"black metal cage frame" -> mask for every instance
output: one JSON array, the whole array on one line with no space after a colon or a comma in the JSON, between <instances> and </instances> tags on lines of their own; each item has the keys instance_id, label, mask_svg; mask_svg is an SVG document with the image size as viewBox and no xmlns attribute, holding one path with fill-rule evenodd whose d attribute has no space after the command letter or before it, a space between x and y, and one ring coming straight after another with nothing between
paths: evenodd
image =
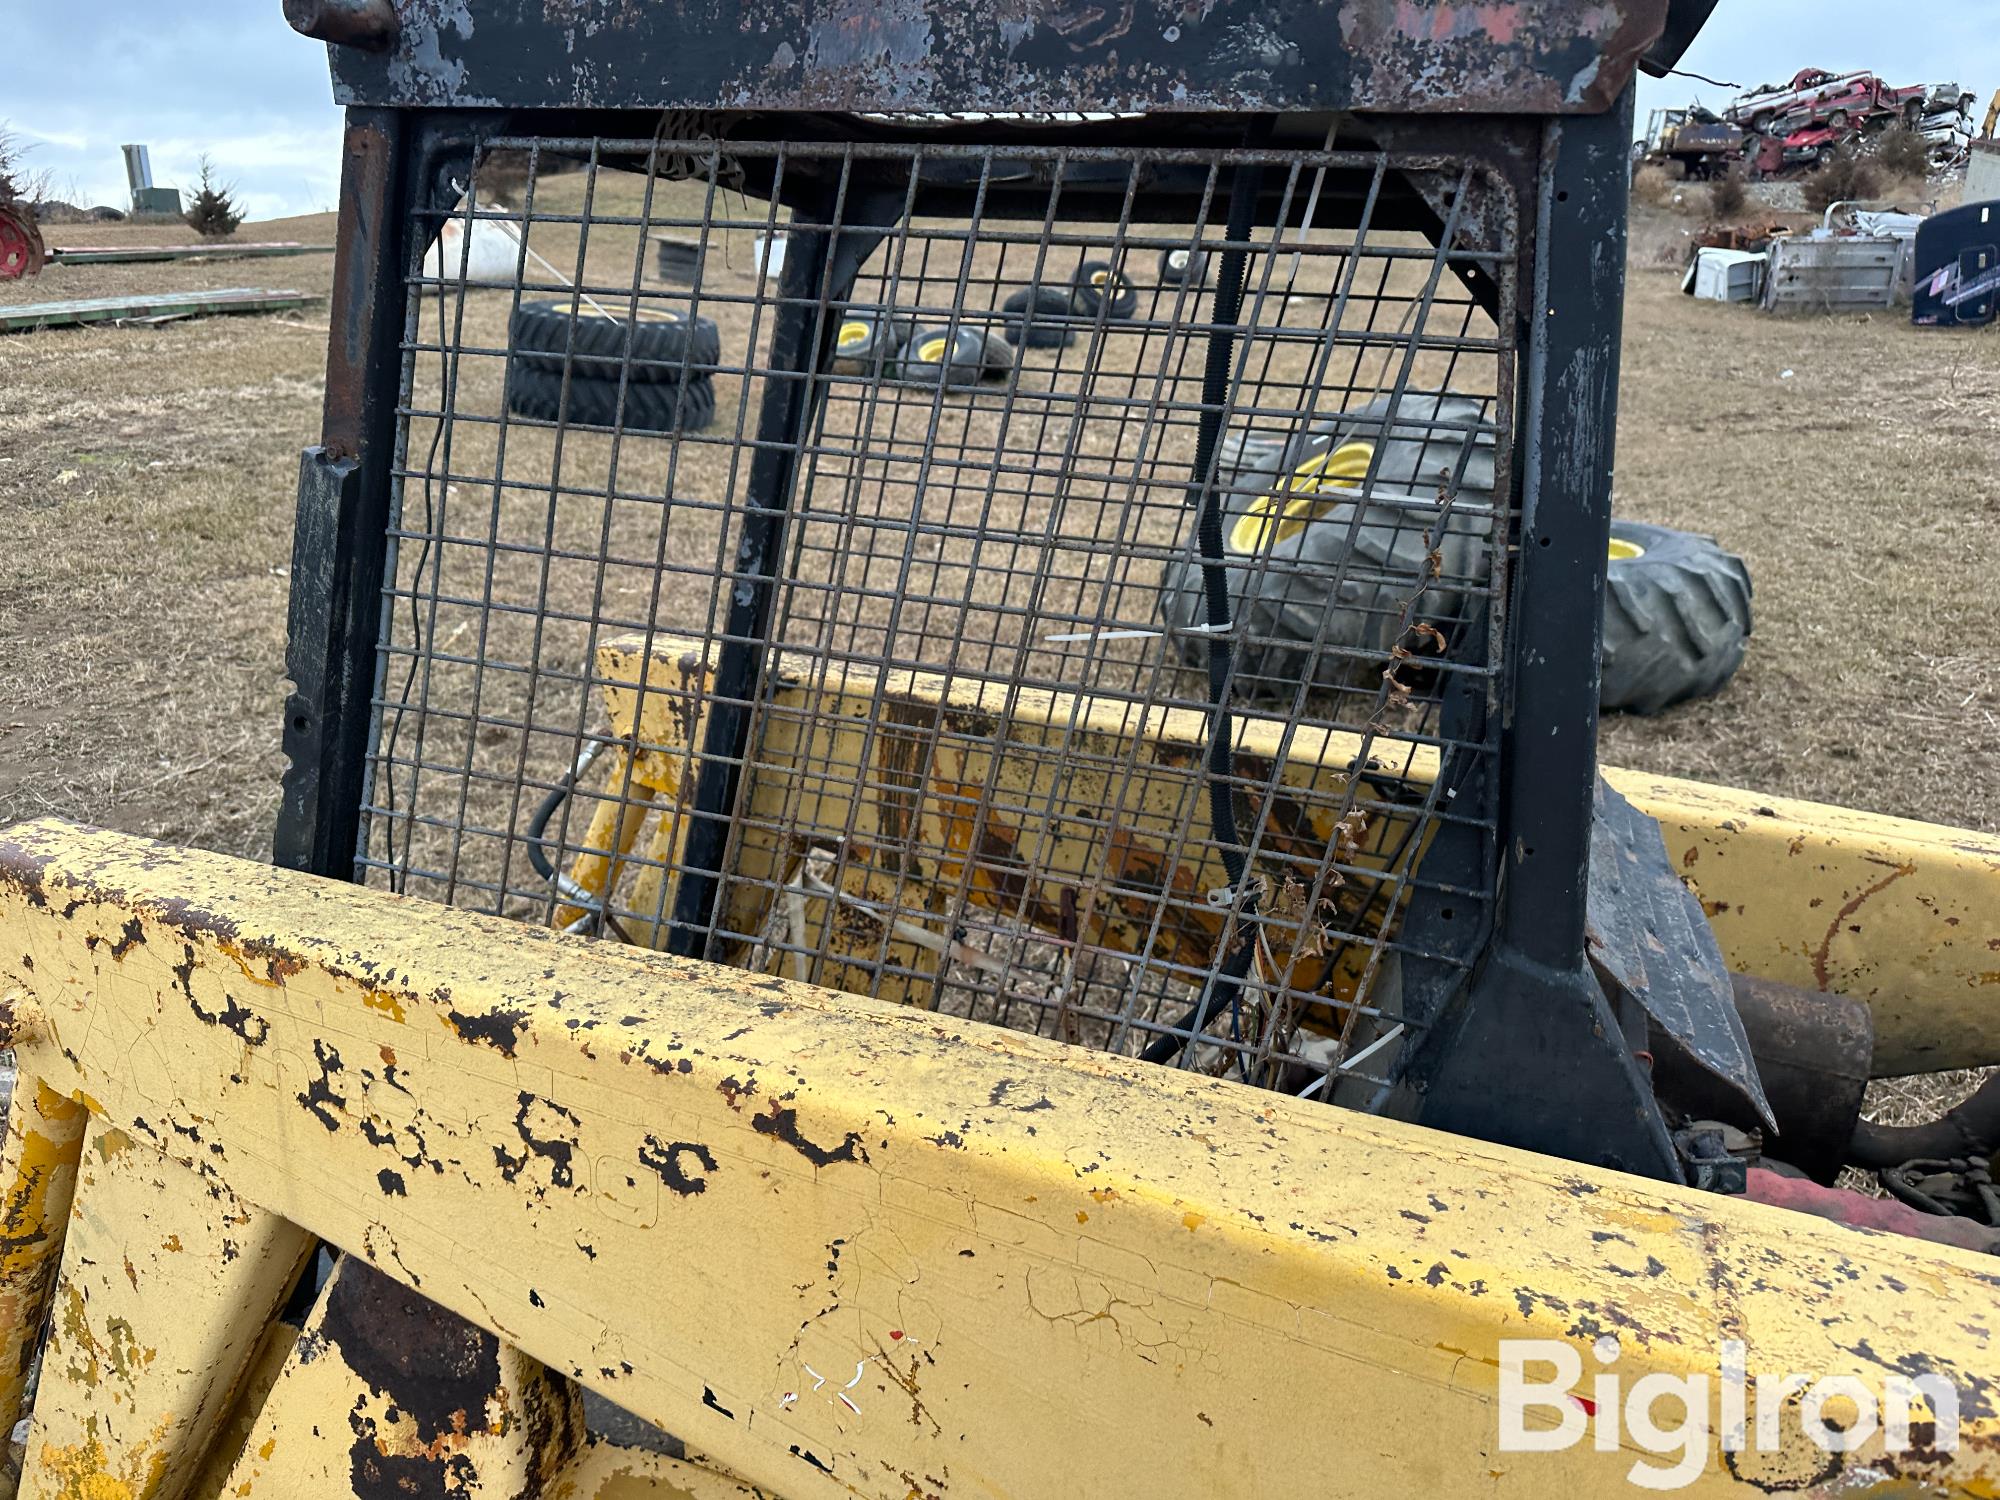
<instances>
[{"instance_id":1,"label":"black metal cage frame","mask_svg":"<svg viewBox=\"0 0 2000 1500\"><path fill-rule=\"evenodd\" d=\"M1297 217L1301 163L1320 171L1316 211L1329 224L1418 232L1442 248L1461 214L1507 214L1512 264L1442 256L1469 301L1499 320L1512 413L1505 465L1509 607L1479 621L1478 671L1436 701L1439 743L1491 743L1494 756L1463 762L1425 865L1474 899L1410 909L1430 953L1449 958L1424 1035L1392 1079L1401 1113L1454 1131L1667 1178L1682 1173L1641 1063L1644 1021L1607 999L1585 956L1586 891L1596 767L1597 679L1616 413L1633 68L1670 64L1709 7L1638 0L1591 8L1531 5L1500 29L1465 6L1352 6L1223 4L1200 15L1145 2L1014 29L952 4L762 17L662 7L592 25L524 0L483 8L475 35L435 0L286 6L296 25L331 42L337 89L348 110L324 431L302 458L292 592L279 863L337 879L364 878L373 781L383 757L384 614L398 603L394 545L410 415L423 249L461 206L476 158L498 141L557 143L599 165L658 170L658 142L730 142L736 189L784 210L790 237L748 457L741 535L721 650L667 946L692 957L710 951L752 711L773 658L772 601L787 582L786 518L824 392L815 384L860 262L900 221L970 212L1037 220L1056 184L1070 218L1126 229L1142 154L1148 217L1207 223L1223 257ZM1212 463L1220 416L1211 400L1188 419L1201 428L1196 488ZM911 166L910 117L923 117L928 164ZM1232 324L1237 308L1217 305L1206 326ZM1091 191L1093 161L1116 165ZM1465 190L1475 167L1493 191Z\"/></svg>"}]
</instances>

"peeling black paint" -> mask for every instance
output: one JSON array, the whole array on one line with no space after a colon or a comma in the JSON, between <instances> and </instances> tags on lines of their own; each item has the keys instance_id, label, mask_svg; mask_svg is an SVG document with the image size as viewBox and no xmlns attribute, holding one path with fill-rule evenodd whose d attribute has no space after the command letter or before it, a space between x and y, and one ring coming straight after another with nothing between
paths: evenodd
<instances>
[{"instance_id":1,"label":"peeling black paint","mask_svg":"<svg viewBox=\"0 0 2000 1500\"><path fill-rule=\"evenodd\" d=\"M237 1035L252 1047L262 1046L269 1039L270 1021L248 1009L225 991L223 1007L219 1013L212 1013L205 1010L194 996L189 982L184 981L188 1003L193 1014L206 1024L222 1027ZM175 972L180 973L180 966L175 966Z\"/></svg>"},{"instance_id":2,"label":"peeling black paint","mask_svg":"<svg viewBox=\"0 0 2000 1500\"><path fill-rule=\"evenodd\" d=\"M1013 1103L1009 1102L1013 1090L1019 1081L1010 1077L999 1080L990 1091L988 1100L989 1106L1010 1109L1020 1112L1031 1112L1053 1110L1055 1106L1045 1093L1041 1093L1032 1103Z\"/></svg>"},{"instance_id":3,"label":"peeling black paint","mask_svg":"<svg viewBox=\"0 0 2000 1500\"><path fill-rule=\"evenodd\" d=\"M830 1475L834 1472L832 1468L821 1460L809 1450L802 1448L798 1445L789 1445L788 1451L794 1455L801 1458L815 1468Z\"/></svg>"},{"instance_id":4,"label":"peeling black paint","mask_svg":"<svg viewBox=\"0 0 2000 1500\"><path fill-rule=\"evenodd\" d=\"M109 956L116 961L120 961L132 948L145 942L144 929L140 918L135 915L122 924L121 935L109 948Z\"/></svg>"},{"instance_id":5,"label":"peeling black paint","mask_svg":"<svg viewBox=\"0 0 2000 1500\"><path fill-rule=\"evenodd\" d=\"M727 1418L734 1420L734 1412L720 1404L713 1391L708 1387L704 1385L702 1402L704 1406L716 1411Z\"/></svg>"},{"instance_id":6,"label":"peeling black paint","mask_svg":"<svg viewBox=\"0 0 2000 1500\"><path fill-rule=\"evenodd\" d=\"M495 1047L505 1058L514 1059L516 1045L527 1024L527 1012L503 1007L482 1015L470 1015L455 1009L448 1011L448 1019L461 1037Z\"/></svg>"},{"instance_id":7,"label":"peeling black paint","mask_svg":"<svg viewBox=\"0 0 2000 1500\"><path fill-rule=\"evenodd\" d=\"M388 1196L407 1196L406 1186L402 1175L386 1167L378 1172L377 1181L383 1193Z\"/></svg>"},{"instance_id":8,"label":"peeling black paint","mask_svg":"<svg viewBox=\"0 0 2000 1500\"><path fill-rule=\"evenodd\" d=\"M708 1175L718 1170L716 1160L707 1147L698 1143L680 1142L663 1143L648 1133L638 1155L640 1163L654 1171L670 1190L681 1196L691 1196L704 1192L708 1184L706 1175L698 1176L689 1173L680 1160L684 1156L691 1156Z\"/></svg>"},{"instance_id":9,"label":"peeling black paint","mask_svg":"<svg viewBox=\"0 0 2000 1500\"><path fill-rule=\"evenodd\" d=\"M857 1162L866 1163L869 1159L857 1132L848 1131L839 1146L830 1148L819 1145L806 1138L799 1129L796 1109L773 1102L764 1113L753 1117L752 1125L760 1133L769 1135L791 1146L816 1167L825 1167L841 1162Z\"/></svg>"},{"instance_id":10,"label":"peeling black paint","mask_svg":"<svg viewBox=\"0 0 2000 1500\"><path fill-rule=\"evenodd\" d=\"M332 1076L344 1069L338 1050L318 1038L313 1040L313 1051L321 1069L320 1076L309 1083L306 1090L294 1097L332 1133L338 1130L340 1121L333 1111L344 1110L347 1103L346 1096L333 1092Z\"/></svg>"},{"instance_id":11,"label":"peeling black paint","mask_svg":"<svg viewBox=\"0 0 2000 1500\"><path fill-rule=\"evenodd\" d=\"M495 1161L505 1181L515 1183L532 1158L539 1157L549 1162L550 1186L569 1189L574 1186L573 1159L577 1142L554 1137L551 1125L560 1120L575 1128L580 1124L577 1116L562 1106L524 1090L517 1095L519 1105L514 1121L515 1129L526 1149L521 1155L512 1155L500 1144L492 1148Z\"/></svg>"}]
</instances>

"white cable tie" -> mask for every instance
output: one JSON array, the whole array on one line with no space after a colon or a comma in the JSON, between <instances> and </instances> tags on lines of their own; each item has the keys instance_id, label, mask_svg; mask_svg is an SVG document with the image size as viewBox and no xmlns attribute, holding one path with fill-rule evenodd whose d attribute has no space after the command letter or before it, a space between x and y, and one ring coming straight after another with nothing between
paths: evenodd
<instances>
[{"instance_id":1,"label":"white cable tie","mask_svg":"<svg viewBox=\"0 0 2000 1500\"><path fill-rule=\"evenodd\" d=\"M1043 638L1046 644L1099 640L1110 641L1158 638L1165 632L1147 629L1123 629L1107 631L1086 631L1048 635Z\"/></svg>"}]
</instances>

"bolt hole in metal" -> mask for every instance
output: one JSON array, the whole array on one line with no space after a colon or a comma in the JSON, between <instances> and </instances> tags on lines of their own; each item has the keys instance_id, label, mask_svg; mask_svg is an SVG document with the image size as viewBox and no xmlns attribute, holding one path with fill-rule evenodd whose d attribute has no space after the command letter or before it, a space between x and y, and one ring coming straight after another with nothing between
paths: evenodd
<instances>
[{"instance_id":1,"label":"bolt hole in metal","mask_svg":"<svg viewBox=\"0 0 2000 1500\"><path fill-rule=\"evenodd\" d=\"M507 202L470 196L420 217L426 240L454 221L456 250L413 278L362 876L406 892L602 937L687 951L1132 1056L1170 1049L1172 1064L1345 1103L1380 1103L1427 1011L1409 997L1465 972L1466 946L1437 942L1435 919L1477 928L1495 890L1492 809L1455 791L1498 755L1491 717L1512 512L1514 265L1508 201L1469 164L1361 152L954 145L919 135L890 143L520 138L492 143L528 160L527 184ZM1209 633L1229 636L1230 797L1246 879L1233 886L1211 828ZM1212 474L1195 473L1217 277L1232 249L1244 267ZM1209 502L1223 513L1229 610L1219 626L1204 613L1195 520ZM1242 242L1224 223L1236 172L1258 167L1264 208ZM523 305L570 310L559 340L523 342ZM1243 981L1196 1036L1195 1003L1233 962ZM1423 854L1446 833L1488 853L1442 873ZM655 235L679 253L674 282L653 279ZM1412 172L1428 187L1429 233L1412 228ZM471 274L480 239L500 245L505 265ZM771 418L790 401L810 414L796 432Z\"/></svg>"}]
</instances>

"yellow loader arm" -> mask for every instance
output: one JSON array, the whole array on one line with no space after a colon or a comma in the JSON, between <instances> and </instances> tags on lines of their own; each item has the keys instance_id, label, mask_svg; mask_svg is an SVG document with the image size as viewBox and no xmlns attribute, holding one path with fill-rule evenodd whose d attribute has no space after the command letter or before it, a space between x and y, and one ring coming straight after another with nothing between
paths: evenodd
<instances>
[{"instance_id":1,"label":"yellow loader arm","mask_svg":"<svg viewBox=\"0 0 2000 1500\"><path fill-rule=\"evenodd\" d=\"M1303 1496L1336 1453L1346 1488L1379 1493L1604 1494L1665 1459L1631 1441L1511 1452L1502 1374L1527 1338L1622 1378L1719 1381L1745 1345L1748 1382L1804 1370L1866 1396L1919 1366L1950 1381L1956 1412L1915 1405L1916 1424L1956 1417L1956 1446L1828 1453L1802 1436L1799 1387L1772 1401L1772 1443L1737 1453L1707 1442L1691 1491L1989 1495L2000 1482L1996 1278L1986 1257L1568 1164L812 986L536 928L51 820L13 828L0 846L0 952L22 1081L0 1168L8 1235L0 1282L16 1350L52 1308L23 1495L384 1495L454 1474L454 1494L713 1495L751 1492L711 1469L607 1450L583 1438L576 1389L598 1390L769 1495ZM295 1340L271 1316L315 1237L346 1253ZM465 1325L451 1369L404 1368L397 1353L438 1320ZM1583 1389L1511 1418L1517 1432L1560 1434L1595 1397Z\"/></svg>"}]
</instances>

